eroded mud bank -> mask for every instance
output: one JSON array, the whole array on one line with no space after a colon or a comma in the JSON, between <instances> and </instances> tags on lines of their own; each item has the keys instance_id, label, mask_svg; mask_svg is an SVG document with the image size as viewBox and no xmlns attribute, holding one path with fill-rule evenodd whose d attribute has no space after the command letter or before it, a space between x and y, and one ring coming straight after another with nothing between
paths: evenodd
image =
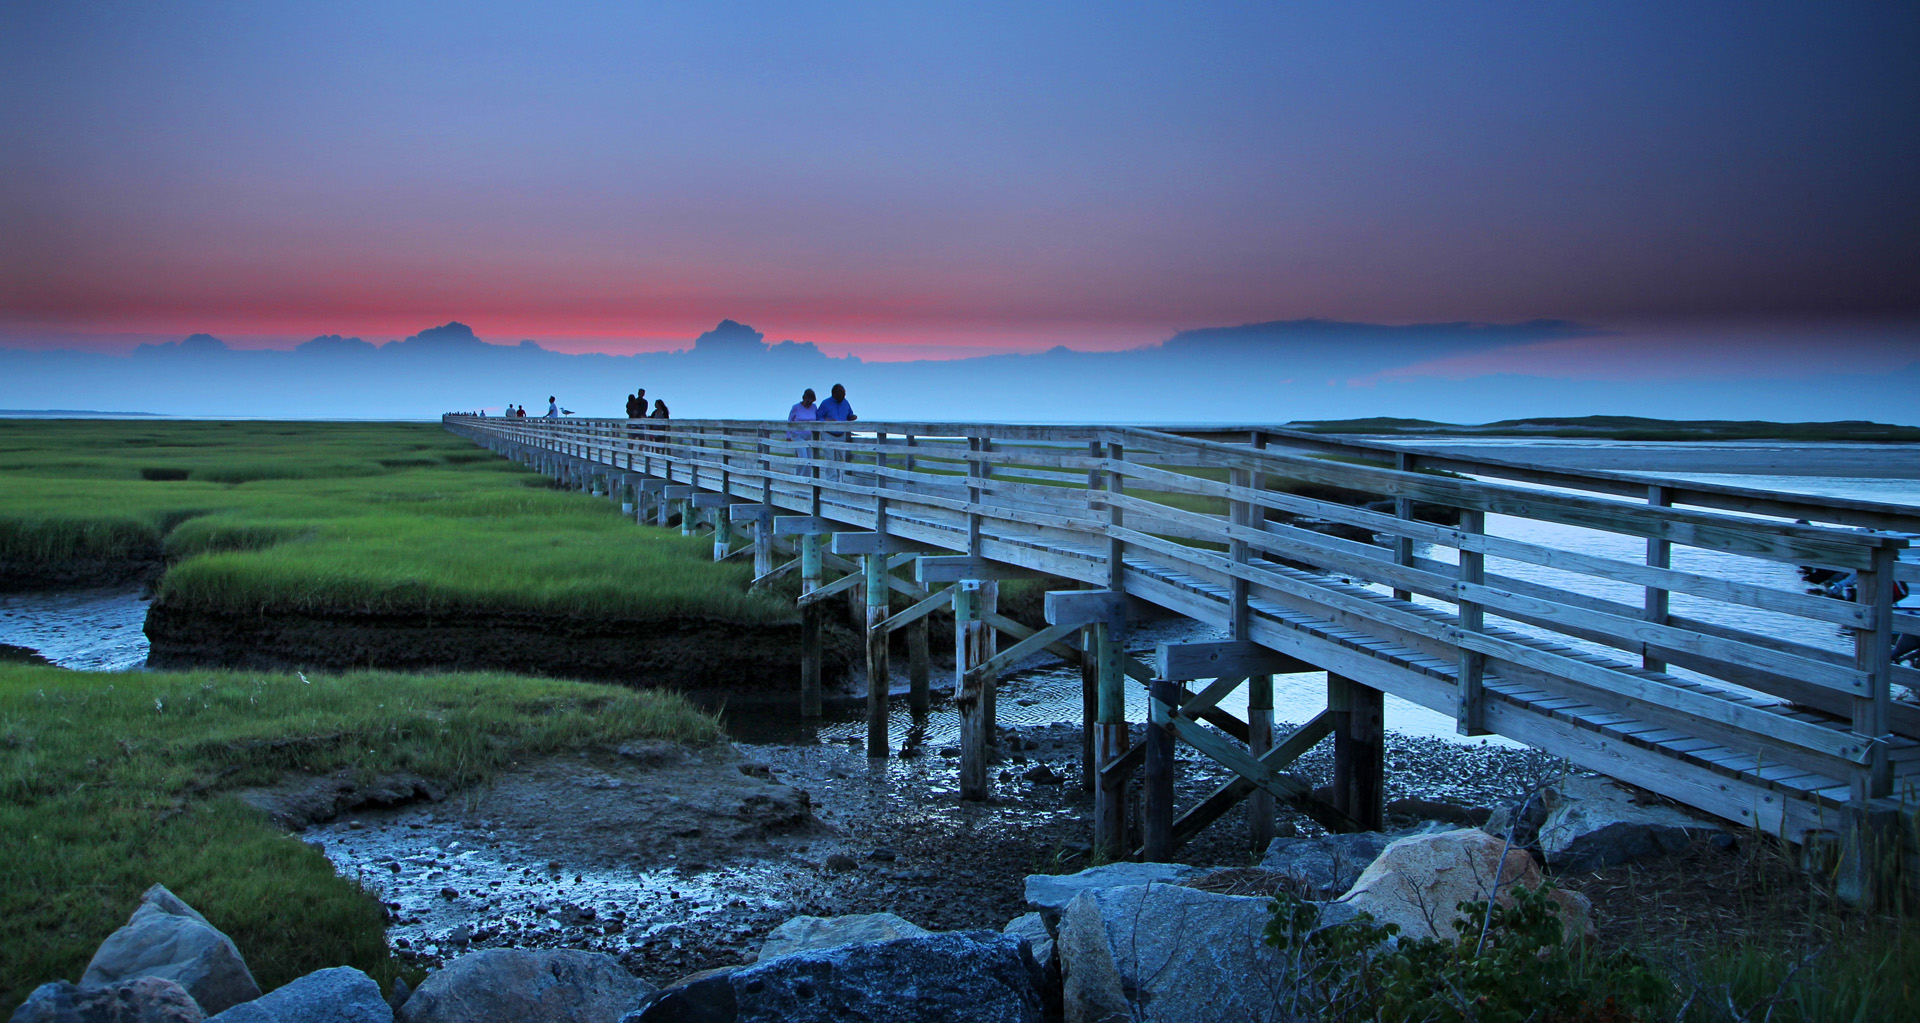
<instances>
[{"instance_id":1,"label":"eroded mud bank","mask_svg":"<svg viewBox=\"0 0 1920 1023\"><path fill-rule=\"evenodd\" d=\"M716 687L749 691L793 686L797 670L799 624L749 625L695 617L649 621L507 611L469 611L439 615L277 611L272 614L176 608L161 602L151 607L144 628L152 644L147 665L161 669L203 667L428 670L488 670L688 689ZM855 648L850 633L832 629L826 643L826 671L842 675Z\"/></svg>"}]
</instances>

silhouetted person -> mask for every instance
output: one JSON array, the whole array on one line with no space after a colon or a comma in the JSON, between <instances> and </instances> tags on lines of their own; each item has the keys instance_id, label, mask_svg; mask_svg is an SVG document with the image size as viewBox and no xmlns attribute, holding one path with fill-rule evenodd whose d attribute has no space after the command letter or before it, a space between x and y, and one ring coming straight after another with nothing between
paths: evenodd
<instances>
[{"instance_id":1,"label":"silhouetted person","mask_svg":"<svg viewBox=\"0 0 1920 1023\"><path fill-rule=\"evenodd\" d=\"M550 396L549 401L549 408L544 418L558 418L560 413L555 396Z\"/></svg>"},{"instance_id":2,"label":"silhouetted person","mask_svg":"<svg viewBox=\"0 0 1920 1023\"><path fill-rule=\"evenodd\" d=\"M629 394L626 399L625 404L625 417L631 419L640 418L643 414L638 404L640 400L635 394Z\"/></svg>"},{"instance_id":3,"label":"silhouetted person","mask_svg":"<svg viewBox=\"0 0 1920 1023\"><path fill-rule=\"evenodd\" d=\"M665 420L670 418L669 409L661 399L654 402L654 407L649 417L652 419Z\"/></svg>"}]
</instances>

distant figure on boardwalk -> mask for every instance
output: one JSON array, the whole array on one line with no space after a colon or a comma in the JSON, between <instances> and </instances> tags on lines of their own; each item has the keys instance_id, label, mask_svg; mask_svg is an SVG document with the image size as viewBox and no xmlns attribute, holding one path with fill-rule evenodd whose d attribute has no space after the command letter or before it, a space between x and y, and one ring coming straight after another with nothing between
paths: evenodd
<instances>
[{"instance_id":1,"label":"distant figure on boardwalk","mask_svg":"<svg viewBox=\"0 0 1920 1023\"><path fill-rule=\"evenodd\" d=\"M670 419L670 414L668 409L663 400L656 400L652 411L649 418L653 419L664 420Z\"/></svg>"},{"instance_id":2,"label":"distant figure on boardwalk","mask_svg":"<svg viewBox=\"0 0 1920 1023\"><path fill-rule=\"evenodd\" d=\"M545 415L545 418L557 418L560 414L555 396L549 396L549 408Z\"/></svg>"},{"instance_id":3,"label":"distant figure on boardwalk","mask_svg":"<svg viewBox=\"0 0 1920 1023\"><path fill-rule=\"evenodd\" d=\"M800 402L791 407L788 419L790 423L811 423L819 420L819 409L815 404L816 396L812 388L804 389ZM804 443L813 439L813 432L811 428L790 428L787 436L787 440L803 442L796 452L796 456L803 459L812 457L810 446Z\"/></svg>"},{"instance_id":4,"label":"distant figure on boardwalk","mask_svg":"<svg viewBox=\"0 0 1920 1023\"><path fill-rule=\"evenodd\" d=\"M629 419L642 418L645 414L644 399L636 394L629 394L625 402L625 417Z\"/></svg>"}]
</instances>

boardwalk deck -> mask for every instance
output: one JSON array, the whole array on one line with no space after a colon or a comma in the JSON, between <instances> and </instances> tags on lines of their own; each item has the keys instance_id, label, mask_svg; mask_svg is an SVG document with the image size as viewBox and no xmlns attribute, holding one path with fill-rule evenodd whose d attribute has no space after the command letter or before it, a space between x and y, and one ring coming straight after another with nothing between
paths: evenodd
<instances>
[{"instance_id":1,"label":"boardwalk deck","mask_svg":"<svg viewBox=\"0 0 1920 1023\"><path fill-rule=\"evenodd\" d=\"M1825 831L1866 836L1861 822L1911 810L1920 764L1920 706L1892 699L1897 687L1920 685L1920 673L1891 662L1891 637L1920 620L1894 610L1893 584L1920 576L1898 557L1920 525L1916 509L1391 448L1265 428L1174 433L1128 427L886 423L791 438L784 422L528 420L447 416L448 428L589 490L596 475L642 519L716 524L716 557L731 557L736 536L752 549L758 577L800 568L808 607L844 588L865 602L875 711L870 753L884 755L885 636L951 604L958 624L957 700L964 718L963 795L983 797L995 675L1016 656L1043 648L1086 662L1090 738L1097 770L1096 839L1161 852L1249 791L1295 804L1334 826L1358 826L1378 819L1378 745L1364 736L1382 691L1457 718L1464 732L1494 732L1794 842ZM1150 735L1176 737L1232 769L1245 783L1170 824L1168 758L1126 748L1122 690L1200 659L1166 647L1151 667L1123 655L1127 602L1142 601L1215 626L1243 645L1203 651L1224 667L1194 691L1156 686ZM1271 735L1270 671L1326 670L1336 707L1292 738ZM1039 635L995 612L995 580L1040 574L1098 591L1050 602L1064 616ZM1280 769L1321 735L1333 733L1350 785L1327 804ZM1854 601L1807 593L1792 573L1798 565L1855 573ZM1124 781L1145 762L1148 811L1139 843L1125 831ZM1515 524L1628 541L1645 556L1622 557L1620 542L1558 546ZM806 711L818 712L818 658L807 659L800 691ZM1221 695L1248 685L1250 721L1218 710ZM889 610L892 591L915 603L911 613ZM860 579L826 582L825 567Z\"/></svg>"}]
</instances>

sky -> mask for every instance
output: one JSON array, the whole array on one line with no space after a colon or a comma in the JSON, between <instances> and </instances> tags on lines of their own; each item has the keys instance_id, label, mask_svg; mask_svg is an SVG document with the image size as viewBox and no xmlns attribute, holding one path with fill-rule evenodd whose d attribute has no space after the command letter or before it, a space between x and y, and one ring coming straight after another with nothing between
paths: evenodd
<instances>
[{"instance_id":1,"label":"sky","mask_svg":"<svg viewBox=\"0 0 1920 1023\"><path fill-rule=\"evenodd\" d=\"M0 2L0 347L118 352L204 330L237 347L286 348L322 333L395 340L456 318L491 340L536 339L551 351L627 353L680 348L724 317L868 361L1151 345L1186 329L1307 318L1390 324L1564 319L1631 342L1567 340L1529 357L1563 375L1658 373L1680 337L1695 360L1807 357L1791 338L1818 325L1861 324L1857 360L1920 352L1920 4L1904 3L908 4L100 4ZM1520 368L1495 351L1417 365L1437 378Z\"/></svg>"}]
</instances>

